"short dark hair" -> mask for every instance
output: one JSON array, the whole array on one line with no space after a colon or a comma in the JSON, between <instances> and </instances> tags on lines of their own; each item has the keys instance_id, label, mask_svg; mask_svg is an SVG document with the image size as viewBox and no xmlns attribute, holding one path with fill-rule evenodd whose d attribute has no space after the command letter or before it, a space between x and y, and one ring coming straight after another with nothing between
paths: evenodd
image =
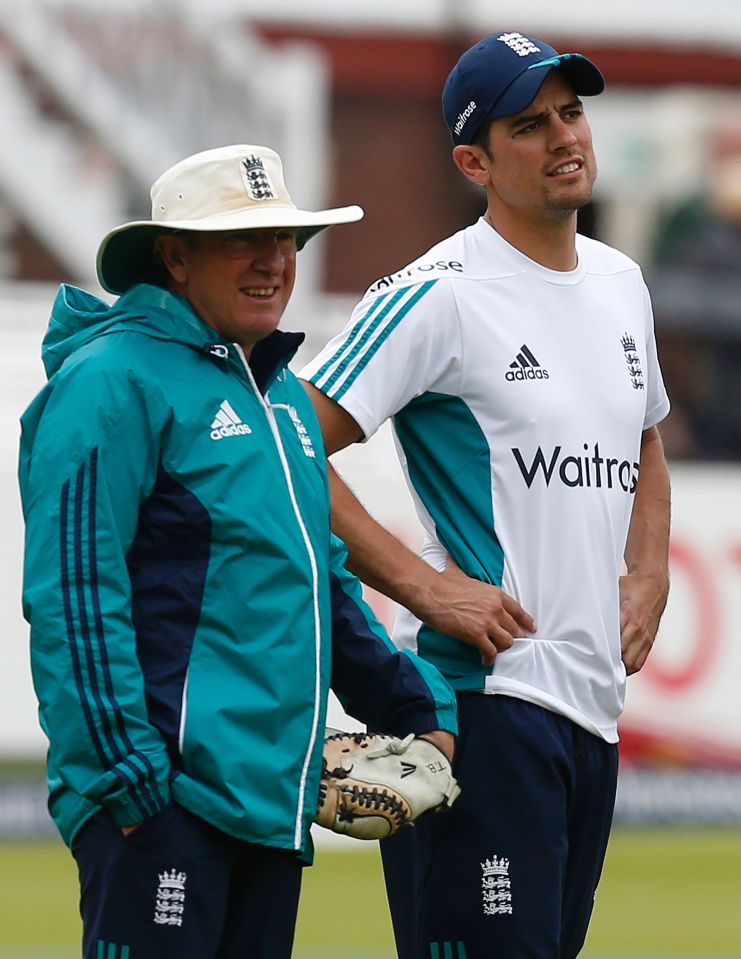
<instances>
[{"instance_id":1,"label":"short dark hair","mask_svg":"<svg viewBox=\"0 0 741 959\"><path fill-rule=\"evenodd\" d=\"M490 149L490 133L492 125L495 121L493 120L485 120L477 130L471 139L470 144L480 147L486 154L491 161L493 156Z\"/></svg>"}]
</instances>

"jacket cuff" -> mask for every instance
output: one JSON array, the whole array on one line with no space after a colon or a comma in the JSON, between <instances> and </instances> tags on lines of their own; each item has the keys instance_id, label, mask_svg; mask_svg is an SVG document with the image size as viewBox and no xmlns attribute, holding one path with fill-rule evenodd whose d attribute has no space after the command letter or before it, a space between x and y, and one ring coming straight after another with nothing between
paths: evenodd
<instances>
[{"instance_id":1,"label":"jacket cuff","mask_svg":"<svg viewBox=\"0 0 741 959\"><path fill-rule=\"evenodd\" d=\"M405 735L411 732L417 735L437 731L446 731L457 737L458 732L457 713L454 705L437 709L434 713L426 712L413 715L405 715L398 724L398 728L394 732L398 735ZM388 730L381 730L387 733Z\"/></svg>"},{"instance_id":2,"label":"jacket cuff","mask_svg":"<svg viewBox=\"0 0 741 959\"><path fill-rule=\"evenodd\" d=\"M172 803L171 792L169 784L158 784L156 797L152 796L147 805L147 815L143 817L141 804L135 802L128 797L117 799L105 805L117 827L127 827L136 825L156 815Z\"/></svg>"}]
</instances>

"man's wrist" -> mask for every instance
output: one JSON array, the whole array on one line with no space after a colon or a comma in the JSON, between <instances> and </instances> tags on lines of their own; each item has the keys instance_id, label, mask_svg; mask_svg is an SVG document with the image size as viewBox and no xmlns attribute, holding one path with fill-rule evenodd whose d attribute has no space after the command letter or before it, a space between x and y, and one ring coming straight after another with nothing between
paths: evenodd
<instances>
[{"instance_id":1,"label":"man's wrist","mask_svg":"<svg viewBox=\"0 0 741 959\"><path fill-rule=\"evenodd\" d=\"M399 597L396 601L406 608L418 618L424 622L439 613L441 606L447 605L445 597L449 584L445 576L420 557L419 563L414 580L403 579L398 587Z\"/></svg>"},{"instance_id":2,"label":"man's wrist","mask_svg":"<svg viewBox=\"0 0 741 959\"><path fill-rule=\"evenodd\" d=\"M444 730L437 730L420 734L417 738L428 740L439 749L446 757L450 761L452 761L455 745L455 738L451 733Z\"/></svg>"},{"instance_id":3,"label":"man's wrist","mask_svg":"<svg viewBox=\"0 0 741 959\"><path fill-rule=\"evenodd\" d=\"M649 565L638 563L630 564L626 564L626 570L628 575L637 575L649 579L653 579L658 583L669 583L669 571L667 566L663 564L657 565Z\"/></svg>"}]
</instances>

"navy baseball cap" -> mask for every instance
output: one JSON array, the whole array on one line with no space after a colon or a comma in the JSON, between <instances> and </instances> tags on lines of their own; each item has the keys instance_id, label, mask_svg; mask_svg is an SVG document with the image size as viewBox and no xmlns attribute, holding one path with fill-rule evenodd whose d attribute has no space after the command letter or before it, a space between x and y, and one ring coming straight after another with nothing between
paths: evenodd
<instances>
[{"instance_id":1,"label":"navy baseball cap","mask_svg":"<svg viewBox=\"0 0 741 959\"><path fill-rule=\"evenodd\" d=\"M597 95L604 90L605 83L601 71L589 60L580 53L560 53L537 37L512 32L492 35L480 41L463 54L449 75L443 91L443 113L455 145L471 143L483 122L519 113L532 102L551 69L558 68L566 75L577 95Z\"/></svg>"}]
</instances>

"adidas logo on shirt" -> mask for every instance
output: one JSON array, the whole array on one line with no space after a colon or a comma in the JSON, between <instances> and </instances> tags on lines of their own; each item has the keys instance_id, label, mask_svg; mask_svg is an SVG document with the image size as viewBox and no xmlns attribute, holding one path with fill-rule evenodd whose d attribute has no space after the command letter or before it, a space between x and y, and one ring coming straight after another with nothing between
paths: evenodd
<instances>
[{"instance_id":1,"label":"adidas logo on shirt","mask_svg":"<svg viewBox=\"0 0 741 959\"><path fill-rule=\"evenodd\" d=\"M224 400L221 404L211 425L211 431L210 436L212 440L218 440L232 436L250 434L252 431L250 427L243 423L228 401Z\"/></svg>"},{"instance_id":2,"label":"adidas logo on shirt","mask_svg":"<svg viewBox=\"0 0 741 959\"><path fill-rule=\"evenodd\" d=\"M527 346L523 344L515 359L510 365L510 367L505 374L505 379L511 382L521 380L549 379L549 373L547 369L542 368L540 364Z\"/></svg>"}]
</instances>

